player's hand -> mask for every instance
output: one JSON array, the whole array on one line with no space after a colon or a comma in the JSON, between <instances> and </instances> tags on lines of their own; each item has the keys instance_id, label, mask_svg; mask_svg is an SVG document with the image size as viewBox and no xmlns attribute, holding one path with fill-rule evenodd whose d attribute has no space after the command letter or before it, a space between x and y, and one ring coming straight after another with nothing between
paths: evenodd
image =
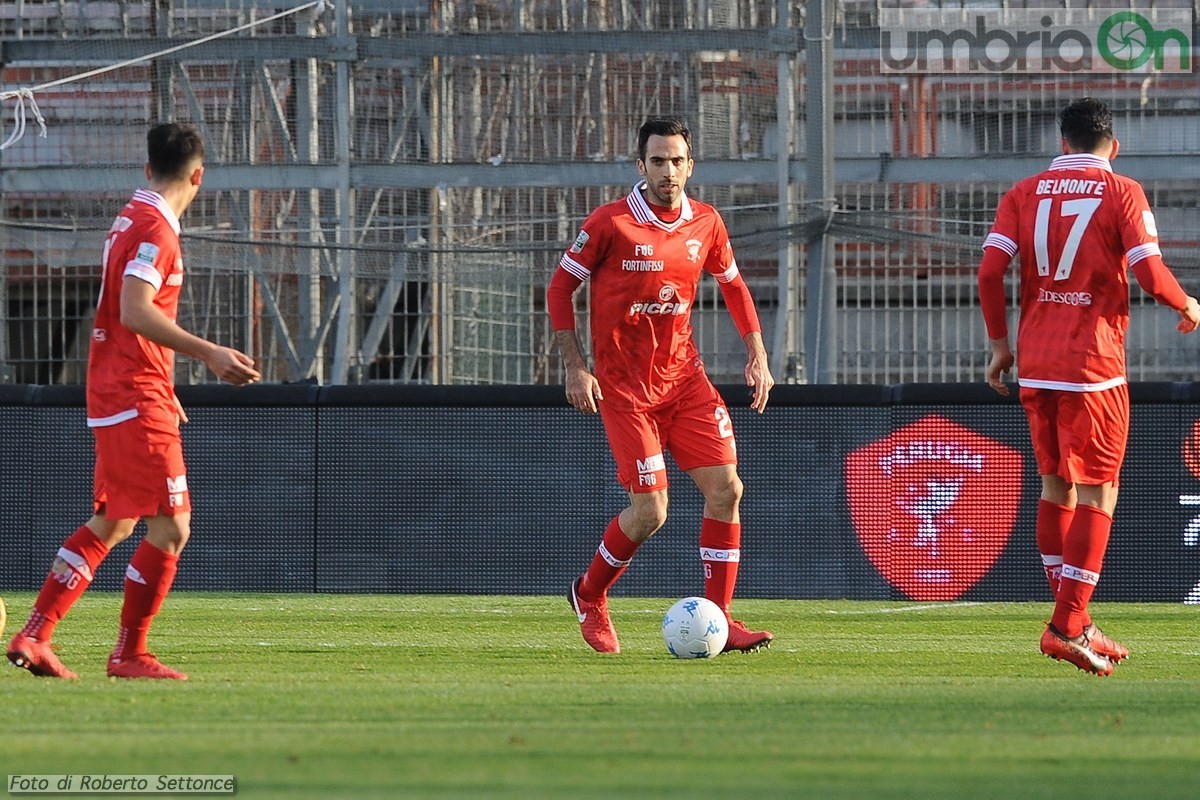
<instances>
[{"instance_id":1,"label":"player's hand","mask_svg":"<svg viewBox=\"0 0 1200 800\"><path fill-rule=\"evenodd\" d=\"M992 357L986 372L986 379L991 388L1001 395L1007 397L1010 393L1009 387L1003 380L1003 375L1011 369L1014 363L1015 359L1006 339L1002 340L992 340Z\"/></svg>"},{"instance_id":2,"label":"player's hand","mask_svg":"<svg viewBox=\"0 0 1200 800\"><path fill-rule=\"evenodd\" d=\"M1182 320L1178 323L1177 328L1182 333L1187 334L1195 331L1200 323L1200 304L1195 297L1189 296L1185 308L1179 311Z\"/></svg>"},{"instance_id":3,"label":"player's hand","mask_svg":"<svg viewBox=\"0 0 1200 800\"><path fill-rule=\"evenodd\" d=\"M172 397L177 415L179 425L183 425L189 421L188 416L177 396Z\"/></svg>"},{"instance_id":4,"label":"player's hand","mask_svg":"<svg viewBox=\"0 0 1200 800\"><path fill-rule=\"evenodd\" d=\"M236 386L241 386L261 380L261 375L254 367L254 361L248 355L231 348L217 347L206 360L206 364L219 379Z\"/></svg>"},{"instance_id":5,"label":"player's hand","mask_svg":"<svg viewBox=\"0 0 1200 800\"><path fill-rule=\"evenodd\" d=\"M599 383L593 374L586 369L580 368L578 369L568 369L566 376L566 396L571 405L583 413L588 414L594 414L598 412L597 402L603 400L602 392Z\"/></svg>"},{"instance_id":6,"label":"player's hand","mask_svg":"<svg viewBox=\"0 0 1200 800\"><path fill-rule=\"evenodd\" d=\"M770 371L765 352L753 356L749 359L745 371L745 377L747 385L753 388L752 408L761 414L765 410L771 390L776 383Z\"/></svg>"}]
</instances>

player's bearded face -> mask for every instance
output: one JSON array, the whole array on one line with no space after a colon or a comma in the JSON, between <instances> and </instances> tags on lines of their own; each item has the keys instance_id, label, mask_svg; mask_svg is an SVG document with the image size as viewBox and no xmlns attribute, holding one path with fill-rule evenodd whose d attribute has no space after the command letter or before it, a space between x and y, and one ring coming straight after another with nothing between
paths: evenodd
<instances>
[{"instance_id":1,"label":"player's bearded face","mask_svg":"<svg viewBox=\"0 0 1200 800\"><path fill-rule=\"evenodd\" d=\"M639 173L646 179L648 200L658 205L673 208L677 207L681 204L686 182L692 173L694 162L689 156L687 145L682 136L666 136L652 135L647 141L645 157L638 162Z\"/></svg>"}]
</instances>

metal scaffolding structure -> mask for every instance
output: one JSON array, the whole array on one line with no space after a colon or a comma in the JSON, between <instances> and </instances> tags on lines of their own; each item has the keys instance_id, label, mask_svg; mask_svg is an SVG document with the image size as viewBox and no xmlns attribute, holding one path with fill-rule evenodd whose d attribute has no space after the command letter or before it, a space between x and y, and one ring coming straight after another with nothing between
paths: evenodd
<instances>
[{"instance_id":1,"label":"metal scaffolding structure","mask_svg":"<svg viewBox=\"0 0 1200 800\"><path fill-rule=\"evenodd\" d=\"M1173 267L1200 268L1200 247L1184 234L1182 220L1196 209L1200 159L1177 157L1200 149L1197 77L1190 75L1014 79L1010 76L887 76L878 71L878 34L870 11L836 0L589 0L580 3L452 0L346 0L198 44L200 39L287 11L293 4L263 0L17 0L0 16L0 88L33 85L162 52L97 79L63 84L38 96L51 135L0 151L0 298L8 323L0 328L0 380L58 384L82 380L98 241L141 177L142 135L149 120L178 119L197 125L210 146L204 191L184 220L190 273L184 325L257 354L270 381L544 383L560 377L541 299L561 251L591 208L626 191L636 177L632 139L650 113L681 113L697 132L697 167L691 190L722 209L761 310L777 378L793 382L977 381L986 350L972 289L977 249L1004 185L1043 168L1054 146L1048 121L1063 99L1085 90L1108 98L1138 143L1153 143L1157 124L1170 147L1123 147L1122 170L1147 183L1152 202L1164 206ZM711 285L697 308L697 334L716 379L738 381L745 356ZM1188 371L1195 355L1161 343L1162 319L1134 331L1136 378L1173 379ZM181 363L180 381L204 382L202 365Z\"/></svg>"}]
</instances>

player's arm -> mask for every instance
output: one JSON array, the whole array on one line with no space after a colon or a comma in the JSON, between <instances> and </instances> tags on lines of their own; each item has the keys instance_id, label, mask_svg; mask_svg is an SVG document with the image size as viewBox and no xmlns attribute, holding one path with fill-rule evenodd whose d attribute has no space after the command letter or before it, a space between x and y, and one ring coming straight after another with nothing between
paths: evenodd
<instances>
[{"instance_id":1,"label":"player's arm","mask_svg":"<svg viewBox=\"0 0 1200 800\"><path fill-rule=\"evenodd\" d=\"M1010 343L1007 322L1007 307L1004 277L1018 245L1010 238L993 230L985 241L984 252L977 278L981 309L989 339L992 355L985 374L987 382L995 391L1004 396L1009 396L1009 388L1002 378L1013 366L1015 359ZM1006 195L997 216L998 223L1009 210L1008 196Z\"/></svg>"},{"instance_id":2,"label":"player's arm","mask_svg":"<svg viewBox=\"0 0 1200 800\"><path fill-rule=\"evenodd\" d=\"M556 342L564 363L566 396L571 405L584 413L594 414L598 412L597 401L603 399L599 383L589 369L577 336L573 295L583 281L560 265L553 275L547 290L547 306Z\"/></svg>"},{"instance_id":3,"label":"player's arm","mask_svg":"<svg viewBox=\"0 0 1200 800\"><path fill-rule=\"evenodd\" d=\"M752 408L761 413L765 410L770 392L775 382L769 368L768 359L761 333L761 326L754 303L744 279L734 264L731 269L716 277L727 307L748 352L745 374L746 384L753 388Z\"/></svg>"},{"instance_id":4,"label":"player's arm","mask_svg":"<svg viewBox=\"0 0 1200 800\"><path fill-rule=\"evenodd\" d=\"M765 410L768 400L769 394L775 383L774 379L770 371L767 354L760 331L753 331L742 337L748 349L747 364L745 370L745 377L747 385L753 388L752 408L761 413Z\"/></svg>"},{"instance_id":5,"label":"player's arm","mask_svg":"<svg viewBox=\"0 0 1200 800\"><path fill-rule=\"evenodd\" d=\"M761 333L762 328L752 296L732 254L732 249L723 220L718 216L714 234L713 246L705 267L717 280L727 308L748 350L745 378L747 385L753 388L752 408L761 413L765 410L771 390L776 383L770 371L767 354Z\"/></svg>"},{"instance_id":6,"label":"player's arm","mask_svg":"<svg viewBox=\"0 0 1200 800\"><path fill-rule=\"evenodd\" d=\"M1176 328L1183 333L1192 333L1200 322L1200 308L1195 297L1189 296L1182 288L1174 275L1162 260L1156 223L1141 184L1131 183L1120 196L1122 203L1121 232L1127 262L1141 288L1159 303L1177 311L1181 318Z\"/></svg>"},{"instance_id":7,"label":"player's arm","mask_svg":"<svg viewBox=\"0 0 1200 800\"><path fill-rule=\"evenodd\" d=\"M258 381L261 377L250 357L234 349L220 346L188 332L166 316L153 302L157 290L153 285L135 276L127 275L122 281L120 322L129 330L173 351L201 360L222 380L238 386Z\"/></svg>"},{"instance_id":8,"label":"player's arm","mask_svg":"<svg viewBox=\"0 0 1200 800\"><path fill-rule=\"evenodd\" d=\"M1181 332L1186 334L1195 331L1200 324L1200 303L1195 296L1188 296L1186 308L1178 310L1181 316L1181 320L1177 325L1177 329Z\"/></svg>"},{"instance_id":9,"label":"player's arm","mask_svg":"<svg viewBox=\"0 0 1200 800\"><path fill-rule=\"evenodd\" d=\"M1149 294L1159 303L1175 310L1180 314L1181 319L1177 326L1178 330L1184 333L1192 333L1200 322L1200 305L1195 297L1186 294L1171 271L1166 266L1159 255L1153 254L1144 257L1130 265L1140 287Z\"/></svg>"}]
</instances>

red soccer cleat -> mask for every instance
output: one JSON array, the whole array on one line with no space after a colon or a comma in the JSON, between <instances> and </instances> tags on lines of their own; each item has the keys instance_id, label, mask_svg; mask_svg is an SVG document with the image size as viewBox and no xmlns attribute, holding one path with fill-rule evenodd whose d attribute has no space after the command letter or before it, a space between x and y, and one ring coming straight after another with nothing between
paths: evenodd
<instances>
[{"instance_id":1,"label":"red soccer cleat","mask_svg":"<svg viewBox=\"0 0 1200 800\"><path fill-rule=\"evenodd\" d=\"M774 636L768 631L749 631L742 621L730 618L728 637L722 653L735 651L742 652L753 652L763 648L769 648Z\"/></svg>"},{"instance_id":2,"label":"red soccer cleat","mask_svg":"<svg viewBox=\"0 0 1200 800\"><path fill-rule=\"evenodd\" d=\"M58 658L49 642L43 642L19 633L14 636L7 649L7 657L14 666L24 669L36 676L70 679L77 679L78 675L65 667Z\"/></svg>"},{"instance_id":3,"label":"red soccer cleat","mask_svg":"<svg viewBox=\"0 0 1200 800\"><path fill-rule=\"evenodd\" d=\"M1052 624L1048 624L1041 638L1040 647L1042 653L1056 660L1066 660L1081 670L1102 676L1109 676L1113 671L1113 664L1108 658L1093 649L1086 629L1078 637L1068 638L1058 631Z\"/></svg>"},{"instance_id":4,"label":"red soccer cleat","mask_svg":"<svg viewBox=\"0 0 1200 800\"><path fill-rule=\"evenodd\" d=\"M109 659L107 670L108 677L125 678L145 678L158 679L187 680L188 676L169 667L159 662L153 654L147 653L142 653L131 657L120 659Z\"/></svg>"},{"instance_id":5,"label":"red soccer cleat","mask_svg":"<svg viewBox=\"0 0 1200 800\"><path fill-rule=\"evenodd\" d=\"M577 591L581 577L572 583L568 597L580 624L583 638L595 651L603 653L620 653L620 647L616 632L608 613L606 596L602 595L596 602L590 603L579 597Z\"/></svg>"},{"instance_id":6,"label":"red soccer cleat","mask_svg":"<svg viewBox=\"0 0 1200 800\"><path fill-rule=\"evenodd\" d=\"M1130 656L1128 648L1105 634L1093 623L1089 623L1084 629L1083 635L1088 638L1092 650L1099 655L1106 657L1115 665Z\"/></svg>"}]
</instances>

